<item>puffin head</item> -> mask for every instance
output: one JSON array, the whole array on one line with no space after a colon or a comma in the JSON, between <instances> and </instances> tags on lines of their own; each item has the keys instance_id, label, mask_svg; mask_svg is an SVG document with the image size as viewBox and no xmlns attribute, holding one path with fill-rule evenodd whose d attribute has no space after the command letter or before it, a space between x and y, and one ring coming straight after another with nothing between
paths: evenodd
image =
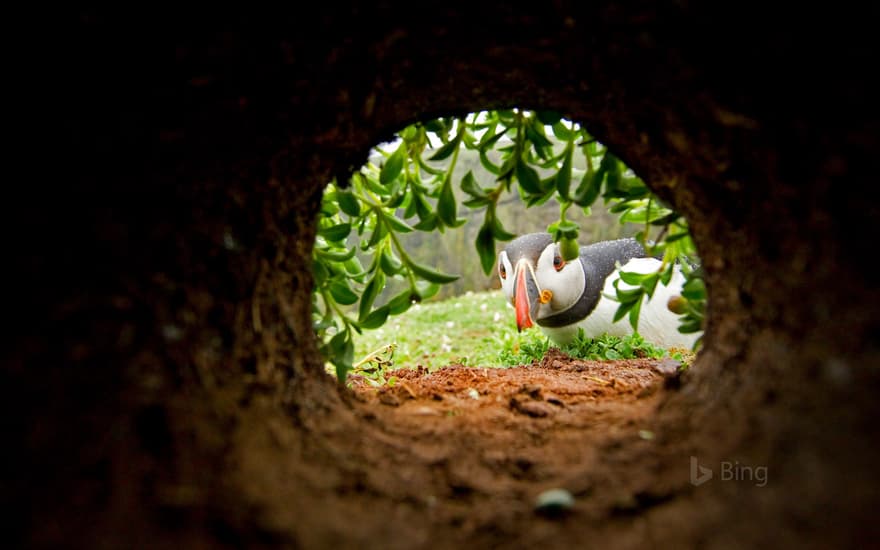
<instances>
[{"instance_id":1,"label":"puffin head","mask_svg":"<svg viewBox=\"0 0 880 550\"><path fill-rule=\"evenodd\" d=\"M567 262L562 259L558 244L553 242L552 235L545 233L535 233L522 236L510 242L506 248L499 253L498 271L503 291L515 308L517 326L520 331L533 325L534 321L540 324L541 319L567 309L577 302L584 291L584 268L579 258Z\"/></svg>"}]
</instances>

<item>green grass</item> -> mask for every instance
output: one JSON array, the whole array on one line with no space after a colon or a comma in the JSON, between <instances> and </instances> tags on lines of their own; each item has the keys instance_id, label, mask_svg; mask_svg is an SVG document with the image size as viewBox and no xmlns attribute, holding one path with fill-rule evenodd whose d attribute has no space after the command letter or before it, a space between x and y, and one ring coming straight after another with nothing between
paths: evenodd
<instances>
[{"instance_id":1,"label":"green grass","mask_svg":"<svg viewBox=\"0 0 880 550\"><path fill-rule=\"evenodd\" d=\"M355 362L359 361L372 352L391 344L396 344L393 360L394 366L415 368L420 365L432 369L455 363L486 367L507 366L500 361L499 353L505 343L518 339L513 311L500 291L471 293L442 301L417 304L401 315L391 317L383 327L355 336Z\"/></svg>"},{"instance_id":2,"label":"green grass","mask_svg":"<svg viewBox=\"0 0 880 550\"><path fill-rule=\"evenodd\" d=\"M508 304L501 291L470 293L443 301L417 304L401 315L390 318L384 326L355 337L355 363L362 362L362 366L379 376L388 368L414 368L420 365L431 370L455 363L481 367L503 367L526 364L542 358L548 349L554 345L538 328L532 328L520 334L516 329L513 309ZM602 336L595 339L579 338L562 350L572 356L585 359L625 359L637 357L666 357L670 352L645 342L637 334L622 338ZM375 357L389 358L388 346L395 346L391 364L363 361L379 350ZM671 356L686 363L690 359L674 352ZM355 368L356 372L363 372L363 368Z\"/></svg>"}]
</instances>

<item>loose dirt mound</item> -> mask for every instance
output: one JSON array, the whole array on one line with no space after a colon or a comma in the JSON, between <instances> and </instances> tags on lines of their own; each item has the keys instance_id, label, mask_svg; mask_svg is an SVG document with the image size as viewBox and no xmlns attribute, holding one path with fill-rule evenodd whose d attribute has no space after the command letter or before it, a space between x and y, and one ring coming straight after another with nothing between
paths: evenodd
<instances>
[{"instance_id":1,"label":"loose dirt mound","mask_svg":"<svg viewBox=\"0 0 880 550\"><path fill-rule=\"evenodd\" d=\"M534 541L558 540L558 521L570 522L572 526L630 512L665 497L654 495L646 499L629 488L640 485L640 477L651 473L630 472L626 479L619 475L628 463L643 456L655 444L649 421L665 385L674 385L676 361L644 359L599 362L574 360L553 349L540 363L507 369L483 369L454 365L435 371L402 369L391 373L399 378L393 387L377 389L358 379L353 382L357 408L388 441L403 442L400 452L379 457L370 466L371 476L393 499L395 494L409 506L428 509L434 521L455 528L457 537L473 542L485 534L487 544L505 540ZM571 491L576 505L565 517L545 518L535 512L534 500L542 491L558 487ZM614 463L608 463L608 446L613 447ZM409 481L408 488L399 487L401 479ZM535 523L525 530L521 522Z\"/></svg>"},{"instance_id":2,"label":"loose dirt mound","mask_svg":"<svg viewBox=\"0 0 880 550\"><path fill-rule=\"evenodd\" d=\"M641 359L599 362L573 360L556 350L551 350L543 360L532 365L503 369L480 369L454 365L432 372L422 368L397 370L391 373L398 380L393 387L373 388L360 379L354 379L354 391L362 402L371 404L378 403L394 407L399 418L450 416L465 415L467 425L480 425L481 415L490 414L494 417L501 413L510 422L518 421L521 415L534 418L553 418L557 420L581 418L599 410L614 411L624 403L627 417L632 414L631 403L653 393L662 379L660 361L652 359Z\"/></svg>"}]
</instances>

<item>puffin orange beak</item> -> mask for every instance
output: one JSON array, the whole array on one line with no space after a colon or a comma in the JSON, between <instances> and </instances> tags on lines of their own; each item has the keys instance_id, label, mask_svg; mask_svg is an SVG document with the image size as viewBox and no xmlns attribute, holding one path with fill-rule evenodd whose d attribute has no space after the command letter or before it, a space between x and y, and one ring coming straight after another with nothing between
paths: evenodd
<instances>
[{"instance_id":1,"label":"puffin orange beak","mask_svg":"<svg viewBox=\"0 0 880 550\"><path fill-rule=\"evenodd\" d=\"M517 264L515 275L514 298L514 303L517 327L519 331L529 328L533 326L533 320L532 318L538 307L540 292L530 265L526 261L522 261Z\"/></svg>"}]
</instances>

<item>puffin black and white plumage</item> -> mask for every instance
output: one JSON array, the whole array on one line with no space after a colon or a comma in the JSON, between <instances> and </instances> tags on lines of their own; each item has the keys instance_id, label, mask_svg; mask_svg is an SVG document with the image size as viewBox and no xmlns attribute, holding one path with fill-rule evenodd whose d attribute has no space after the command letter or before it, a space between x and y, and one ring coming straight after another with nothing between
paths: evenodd
<instances>
[{"instance_id":1,"label":"puffin black and white plumage","mask_svg":"<svg viewBox=\"0 0 880 550\"><path fill-rule=\"evenodd\" d=\"M616 336L624 336L634 331L626 315L616 323L612 320L620 303L607 297L616 295L614 284L619 278L619 271L642 273L656 272L661 267L661 260L647 256L643 247L634 239L611 240L580 247L579 258L567 262L562 260L558 245L548 233L532 233L514 239L499 255L498 272L504 292L515 308L517 325L520 331L536 323L556 344L563 345L574 339L581 327L587 336L593 338L605 333ZM683 334L678 331L678 316L667 308L669 298L680 295L684 277L677 266L668 285L658 284L651 299L642 304L637 331L646 341L663 347L692 348L700 333ZM618 286L622 289L636 288L620 280Z\"/></svg>"}]
</instances>

